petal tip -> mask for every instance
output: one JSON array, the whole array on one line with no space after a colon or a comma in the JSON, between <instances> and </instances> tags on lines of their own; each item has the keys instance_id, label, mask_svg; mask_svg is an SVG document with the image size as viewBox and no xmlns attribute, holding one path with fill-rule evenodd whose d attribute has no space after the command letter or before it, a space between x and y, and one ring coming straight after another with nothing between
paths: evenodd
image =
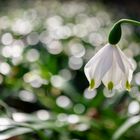
<instances>
[{"instance_id":1,"label":"petal tip","mask_svg":"<svg viewBox=\"0 0 140 140\"><path fill-rule=\"evenodd\" d=\"M113 82L111 81L110 81L107 86L108 90L112 90L114 86Z\"/></svg>"},{"instance_id":2,"label":"petal tip","mask_svg":"<svg viewBox=\"0 0 140 140\"><path fill-rule=\"evenodd\" d=\"M131 89L131 85L128 81L127 79L125 86L128 91L132 90Z\"/></svg>"},{"instance_id":3,"label":"petal tip","mask_svg":"<svg viewBox=\"0 0 140 140\"><path fill-rule=\"evenodd\" d=\"M89 88L92 89L94 89L95 85L95 80L93 78L90 82Z\"/></svg>"}]
</instances>

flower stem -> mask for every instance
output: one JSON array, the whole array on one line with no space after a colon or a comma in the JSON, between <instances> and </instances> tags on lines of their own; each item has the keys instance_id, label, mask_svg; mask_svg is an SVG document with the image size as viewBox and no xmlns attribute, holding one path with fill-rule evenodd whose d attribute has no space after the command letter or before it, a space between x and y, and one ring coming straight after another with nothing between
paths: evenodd
<instances>
[{"instance_id":1,"label":"flower stem","mask_svg":"<svg viewBox=\"0 0 140 140\"><path fill-rule=\"evenodd\" d=\"M48 140L47 136L40 130L37 129L29 124L25 123L21 123L15 122L13 119L13 124L16 126L27 128L31 129L34 133L35 132L40 140Z\"/></svg>"},{"instance_id":2,"label":"flower stem","mask_svg":"<svg viewBox=\"0 0 140 140\"><path fill-rule=\"evenodd\" d=\"M28 128L32 130L37 134L40 139L41 140L48 140L48 139L44 133L40 130L37 129L26 123L18 123L13 120L12 116L12 112L11 112L9 107L4 101L0 99L0 106L2 106L6 111L7 118L8 116L10 120L11 119L14 125L23 127Z\"/></svg>"},{"instance_id":3,"label":"flower stem","mask_svg":"<svg viewBox=\"0 0 140 140\"><path fill-rule=\"evenodd\" d=\"M127 19L122 19L118 21L117 21L113 26L109 34L108 39L109 43L114 45L118 43L120 41L122 33L121 26L122 23L126 23L138 26L140 26L140 22L135 20Z\"/></svg>"},{"instance_id":4,"label":"flower stem","mask_svg":"<svg viewBox=\"0 0 140 140\"><path fill-rule=\"evenodd\" d=\"M1 106L5 109L6 113L6 115L10 118L12 118L12 114L9 107L4 101L0 99L0 106Z\"/></svg>"}]
</instances>

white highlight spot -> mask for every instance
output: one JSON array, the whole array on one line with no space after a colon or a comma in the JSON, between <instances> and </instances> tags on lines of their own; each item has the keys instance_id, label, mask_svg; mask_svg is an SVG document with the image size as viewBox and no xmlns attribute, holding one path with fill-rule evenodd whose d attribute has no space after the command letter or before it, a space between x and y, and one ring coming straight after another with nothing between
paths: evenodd
<instances>
[{"instance_id":1,"label":"white highlight spot","mask_svg":"<svg viewBox=\"0 0 140 140\"><path fill-rule=\"evenodd\" d=\"M0 72L5 75L9 74L11 69L10 65L7 63L4 62L0 64Z\"/></svg>"},{"instance_id":2,"label":"white highlight spot","mask_svg":"<svg viewBox=\"0 0 140 140\"><path fill-rule=\"evenodd\" d=\"M48 111L44 110L40 110L38 111L37 112L37 117L41 120L48 120L50 117L50 113Z\"/></svg>"},{"instance_id":3,"label":"white highlight spot","mask_svg":"<svg viewBox=\"0 0 140 140\"><path fill-rule=\"evenodd\" d=\"M64 108L70 107L71 103L71 100L66 96L59 96L56 100L56 104L61 107Z\"/></svg>"},{"instance_id":4,"label":"white highlight spot","mask_svg":"<svg viewBox=\"0 0 140 140\"><path fill-rule=\"evenodd\" d=\"M88 88L86 89L85 89L84 93L84 97L87 99L92 99L96 96L97 92L96 89L92 90L89 90Z\"/></svg>"},{"instance_id":5,"label":"white highlight spot","mask_svg":"<svg viewBox=\"0 0 140 140\"><path fill-rule=\"evenodd\" d=\"M137 85L140 85L140 72L136 73L134 78Z\"/></svg>"},{"instance_id":6,"label":"white highlight spot","mask_svg":"<svg viewBox=\"0 0 140 140\"><path fill-rule=\"evenodd\" d=\"M11 33L6 33L2 35L1 42L5 45L10 45L13 41L13 35L12 37Z\"/></svg>"},{"instance_id":7,"label":"white highlight spot","mask_svg":"<svg viewBox=\"0 0 140 140\"><path fill-rule=\"evenodd\" d=\"M79 117L77 115L71 114L73 115L69 115L68 118L68 122L74 124L79 122Z\"/></svg>"},{"instance_id":8,"label":"white highlight spot","mask_svg":"<svg viewBox=\"0 0 140 140\"><path fill-rule=\"evenodd\" d=\"M26 57L29 62L34 62L38 60L40 55L39 56L39 52L35 49L31 49L27 52Z\"/></svg>"},{"instance_id":9,"label":"white highlight spot","mask_svg":"<svg viewBox=\"0 0 140 140\"><path fill-rule=\"evenodd\" d=\"M81 68L83 64L83 62L82 58L78 58L73 56L69 58L69 62L68 63L70 68L74 70L77 70Z\"/></svg>"},{"instance_id":10,"label":"white highlight spot","mask_svg":"<svg viewBox=\"0 0 140 140\"><path fill-rule=\"evenodd\" d=\"M65 81L62 77L58 75L55 75L51 77L51 84L55 87L59 88L62 87Z\"/></svg>"},{"instance_id":11,"label":"white highlight spot","mask_svg":"<svg viewBox=\"0 0 140 140\"><path fill-rule=\"evenodd\" d=\"M35 95L31 92L26 90L23 90L19 92L19 98L24 101L29 102L35 102L36 100L36 99Z\"/></svg>"},{"instance_id":12,"label":"white highlight spot","mask_svg":"<svg viewBox=\"0 0 140 140\"><path fill-rule=\"evenodd\" d=\"M138 114L140 110L140 106L138 102L137 101L133 101L129 104L128 108L128 112L133 115L137 114L137 112Z\"/></svg>"}]
</instances>

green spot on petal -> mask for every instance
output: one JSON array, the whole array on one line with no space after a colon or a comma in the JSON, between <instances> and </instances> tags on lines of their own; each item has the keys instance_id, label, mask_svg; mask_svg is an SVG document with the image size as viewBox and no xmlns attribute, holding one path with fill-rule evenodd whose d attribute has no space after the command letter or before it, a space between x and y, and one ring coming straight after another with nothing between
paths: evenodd
<instances>
[{"instance_id":1,"label":"green spot on petal","mask_svg":"<svg viewBox=\"0 0 140 140\"><path fill-rule=\"evenodd\" d=\"M127 81L126 80L126 85L125 85L127 90L130 91L131 87L130 83Z\"/></svg>"},{"instance_id":2,"label":"green spot on petal","mask_svg":"<svg viewBox=\"0 0 140 140\"><path fill-rule=\"evenodd\" d=\"M114 86L113 82L111 80L108 84L108 90L112 90Z\"/></svg>"},{"instance_id":3,"label":"green spot on petal","mask_svg":"<svg viewBox=\"0 0 140 140\"><path fill-rule=\"evenodd\" d=\"M93 89L95 85L95 82L93 78L90 83L90 89Z\"/></svg>"}]
</instances>

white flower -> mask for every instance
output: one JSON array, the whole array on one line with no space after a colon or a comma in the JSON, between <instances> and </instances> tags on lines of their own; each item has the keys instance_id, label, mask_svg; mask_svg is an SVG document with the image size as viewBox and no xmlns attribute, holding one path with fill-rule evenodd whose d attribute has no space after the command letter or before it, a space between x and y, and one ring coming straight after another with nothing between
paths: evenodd
<instances>
[{"instance_id":1,"label":"white flower","mask_svg":"<svg viewBox=\"0 0 140 140\"><path fill-rule=\"evenodd\" d=\"M90 89L94 89L98 87L101 83L101 80L105 86L110 90L115 89L125 89L130 90L131 86L130 83L132 79L132 76L134 69L133 65L126 56L120 49L118 46L107 44L101 49L97 52L95 56L94 55L85 66L84 70L85 72L85 74L90 84Z\"/></svg>"}]
</instances>

